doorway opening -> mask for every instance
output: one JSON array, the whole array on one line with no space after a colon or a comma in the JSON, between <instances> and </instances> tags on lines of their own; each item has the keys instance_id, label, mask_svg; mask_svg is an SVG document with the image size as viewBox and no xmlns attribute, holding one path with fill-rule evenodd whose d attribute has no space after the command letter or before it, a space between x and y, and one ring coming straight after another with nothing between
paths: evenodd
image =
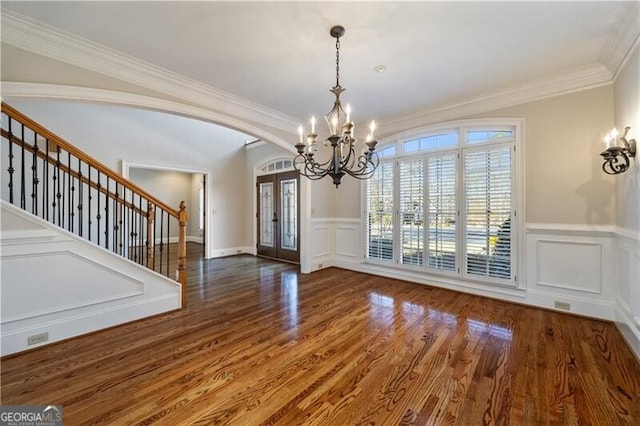
<instances>
[{"instance_id":1,"label":"doorway opening","mask_svg":"<svg viewBox=\"0 0 640 426\"><path fill-rule=\"evenodd\" d=\"M203 171L142 164L126 163L122 161L122 172L123 176L171 206L179 206L180 201L186 201L188 216L186 241L193 251L194 246L199 247L201 255L205 259L210 257L210 236L208 212L209 196L207 185L209 172ZM170 236L170 242L177 242L177 232L175 236Z\"/></svg>"}]
</instances>

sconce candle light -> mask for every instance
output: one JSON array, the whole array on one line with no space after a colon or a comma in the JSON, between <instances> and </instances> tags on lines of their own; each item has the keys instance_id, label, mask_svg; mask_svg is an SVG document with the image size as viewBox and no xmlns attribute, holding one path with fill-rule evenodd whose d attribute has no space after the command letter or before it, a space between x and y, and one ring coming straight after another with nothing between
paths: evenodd
<instances>
[{"instance_id":1,"label":"sconce candle light","mask_svg":"<svg viewBox=\"0 0 640 426\"><path fill-rule=\"evenodd\" d=\"M636 154L636 143L635 139L627 140L627 135L631 127L626 127L623 134L618 138L618 132L615 128L604 138L608 148L600 154L604 158L604 162L602 166L603 171L608 174L613 175L619 174L625 172L630 167L630 158L634 158ZM623 146L616 146L616 140L617 138L623 143Z\"/></svg>"}]
</instances>

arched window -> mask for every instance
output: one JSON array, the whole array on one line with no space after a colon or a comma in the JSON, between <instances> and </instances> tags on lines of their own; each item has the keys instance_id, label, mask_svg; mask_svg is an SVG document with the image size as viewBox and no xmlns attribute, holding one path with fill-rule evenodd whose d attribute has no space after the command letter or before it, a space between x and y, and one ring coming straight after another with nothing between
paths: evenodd
<instances>
[{"instance_id":1,"label":"arched window","mask_svg":"<svg viewBox=\"0 0 640 426\"><path fill-rule=\"evenodd\" d=\"M365 261L488 283L515 285L517 278L516 269L517 251L516 236L517 192L516 147L519 142L520 124L519 120L470 120L446 127L424 128L420 133L397 138L392 144L380 146L380 164L373 177L364 183L365 208L364 217L366 245Z\"/></svg>"},{"instance_id":2,"label":"arched window","mask_svg":"<svg viewBox=\"0 0 640 426\"><path fill-rule=\"evenodd\" d=\"M268 174L275 173L283 171L292 170L293 168L293 161L290 159L283 159L279 160L276 160L269 163L258 170L259 174Z\"/></svg>"}]
</instances>

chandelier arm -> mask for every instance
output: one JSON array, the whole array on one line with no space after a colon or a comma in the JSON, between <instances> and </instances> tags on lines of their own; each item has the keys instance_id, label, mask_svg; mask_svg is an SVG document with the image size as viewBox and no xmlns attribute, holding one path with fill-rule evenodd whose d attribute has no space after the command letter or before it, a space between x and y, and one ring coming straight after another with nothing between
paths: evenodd
<instances>
[{"instance_id":1,"label":"chandelier arm","mask_svg":"<svg viewBox=\"0 0 640 426\"><path fill-rule=\"evenodd\" d=\"M370 178L374 174L379 162L377 155L375 157L369 158L364 154L360 155L358 158L358 162L359 168L355 170L345 169L344 168L344 172L351 176L362 180ZM375 161L371 160L375 158Z\"/></svg>"}]
</instances>

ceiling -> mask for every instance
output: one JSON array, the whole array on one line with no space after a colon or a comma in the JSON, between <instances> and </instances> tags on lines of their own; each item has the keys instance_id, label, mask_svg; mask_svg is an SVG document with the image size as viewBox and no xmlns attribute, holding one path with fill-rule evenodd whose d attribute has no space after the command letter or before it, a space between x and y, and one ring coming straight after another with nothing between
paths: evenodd
<instances>
[{"instance_id":1,"label":"ceiling","mask_svg":"<svg viewBox=\"0 0 640 426\"><path fill-rule=\"evenodd\" d=\"M327 113L333 100L329 90L335 82L335 40L328 35L331 25L342 24L347 30L341 41L341 85L347 89L342 99L352 105L354 120L388 119L444 107L494 93L555 79L569 78L588 69L607 66L609 80L620 64L607 60L608 52L620 37L621 23L638 14L637 2L283 2L2 2L3 7L236 96L300 119ZM373 71L377 65L386 65L384 74Z\"/></svg>"}]
</instances>

